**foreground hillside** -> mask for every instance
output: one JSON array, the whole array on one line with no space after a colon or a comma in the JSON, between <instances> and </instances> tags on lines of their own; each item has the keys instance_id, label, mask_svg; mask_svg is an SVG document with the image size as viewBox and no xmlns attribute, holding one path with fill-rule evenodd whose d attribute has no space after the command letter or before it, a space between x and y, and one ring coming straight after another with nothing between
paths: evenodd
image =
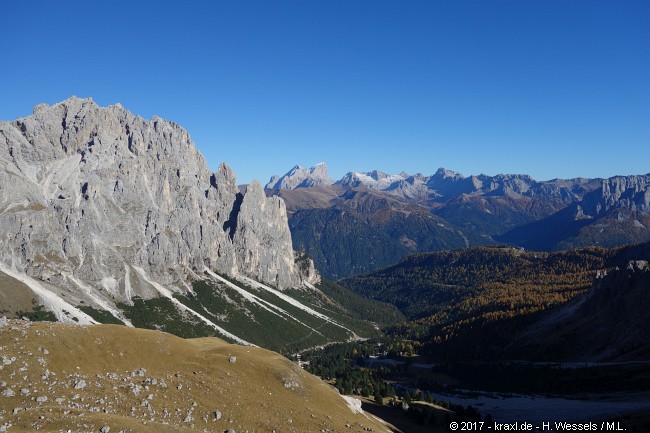
<instances>
[{"instance_id":1,"label":"foreground hillside","mask_svg":"<svg viewBox=\"0 0 650 433\"><path fill-rule=\"evenodd\" d=\"M0 323L0 429L11 432L56 431L95 432L136 432L309 431L337 432L386 431L378 422L360 413L355 413L336 390L277 354L261 349L228 344L216 338L185 340L161 332L110 325L93 325L85 326L43 322L36 323L3 319Z\"/></svg>"}]
</instances>

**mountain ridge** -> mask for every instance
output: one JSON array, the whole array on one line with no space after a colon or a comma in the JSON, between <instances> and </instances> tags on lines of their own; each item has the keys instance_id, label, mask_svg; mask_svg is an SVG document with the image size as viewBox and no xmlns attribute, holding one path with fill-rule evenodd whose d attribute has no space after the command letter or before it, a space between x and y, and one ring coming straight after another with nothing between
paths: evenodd
<instances>
[{"instance_id":1,"label":"mountain ridge","mask_svg":"<svg viewBox=\"0 0 650 433\"><path fill-rule=\"evenodd\" d=\"M270 343L279 348L293 337L305 336L305 343L318 344L356 337L355 331L340 323L341 306L335 319L306 305L322 295L313 285L321 280L310 258L294 254L284 201L277 197L267 197L258 181L239 189L234 172L223 162L213 174L183 127L155 116L150 121L132 114L119 104L101 108L89 98L71 98L54 105L38 104L31 115L16 120L0 122L0 296L2 314L90 324L105 321L156 328L167 327L192 336L219 335L242 343L263 342L262 334L252 331L243 338L230 330L256 325L261 317L269 317L286 332ZM284 297L281 290L302 287L306 294L304 303ZM150 310L159 311L158 316L148 314Z\"/></svg>"},{"instance_id":2,"label":"mountain ridge","mask_svg":"<svg viewBox=\"0 0 650 433\"><path fill-rule=\"evenodd\" d=\"M474 175L466 177L456 172L440 168L432 176L403 174L389 175L376 170L369 172L351 172L335 183L316 187L298 186L292 189L266 189L267 196L278 195L286 200L295 250L305 250L327 278L342 278L390 265L409 253L472 246L505 244L530 249L549 251L593 245L616 246L650 240L650 175L615 176L607 179L592 179L580 178L537 181L525 174ZM334 254L328 248L310 241L314 237L331 240L330 245L349 245L343 252L347 262L338 264L326 259ZM359 260L352 251L376 250L376 239L384 239L383 257L371 258L375 263L370 267L365 254ZM418 214L434 223L428 227L448 228L444 230L416 229L415 220L406 221L402 216L407 214ZM346 222L335 223L335 218L341 215L355 218L358 235L351 239L344 229ZM352 213L361 207L359 197L373 195L376 204L385 203L358 214ZM418 240L412 235L416 230L420 234Z\"/></svg>"},{"instance_id":3,"label":"mountain ridge","mask_svg":"<svg viewBox=\"0 0 650 433\"><path fill-rule=\"evenodd\" d=\"M265 199L258 184L252 183L245 194L238 192L233 171L224 163L216 173L211 173L204 158L196 149L187 132L177 124L154 117L150 122L133 115L119 105L101 108L91 100L74 97L50 107L37 106L33 115L11 122L2 122L0 132L4 140L1 175L4 185L13 184L14 188L3 191L1 224L7 233L17 233L25 247L9 262L6 257L4 262L27 270L28 274L49 277L46 264L38 264L37 255L46 261L49 254L68 264L72 258L78 265L73 273L104 274L98 265L89 270L83 258L89 249L97 259L102 253L76 235L93 231L98 237L110 233L109 245L116 243L117 255L152 271L161 267L174 268L185 275L206 265L228 274L240 272L282 287L297 283L283 203L278 199ZM256 252L265 265L250 261L241 245L252 243L257 226L247 225L251 207L277 225L271 233L272 246L260 245ZM26 221L45 212L58 219L56 226L41 235L37 226ZM126 219L143 230L135 230L123 225L116 230L113 223ZM4 238L5 251L13 248L19 241ZM37 236L46 244L43 248L30 240ZM55 246L47 236L62 236ZM288 261L277 260L276 251L282 252ZM74 264L65 271L73 272ZM268 275L277 268L277 275ZM165 270L159 277L170 274Z\"/></svg>"},{"instance_id":4,"label":"mountain ridge","mask_svg":"<svg viewBox=\"0 0 650 433\"><path fill-rule=\"evenodd\" d=\"M348 172L340 179L330 183L344 186L355 187L364 186L369 188L393 193L401 196L404 190L425 186L430 199L442 199L463 194L522 195L532 195L549 194L549 188L557 188L557 192L561 194L572 193L577 197L600 187L605 190L604 195L611 202L611 197L619 197L631 188L637 188L637 192L645 192L650 174L617 175L606 178L588 178L578 177L565 179L557 178L543 181L539 181L526 174L504 174L488 175L484 174L465 176L460 173L440 167L433 175L424 175L420 173L410 174L403 172L396 174L388 174L378 170L367 172ZM326 164L322 162L308 169L297 165L281 177L273 176L270 180L299 178L300 182L286 182L280 187L275 186L274 182L268 182L264 189L295 189L326 185L318 182L321 170L327 173ZM637 197L644 209L648 209L649 201L644 197ZM310 182L310 176L314 177L314 182Z\"/></svg>"}]
</instances>

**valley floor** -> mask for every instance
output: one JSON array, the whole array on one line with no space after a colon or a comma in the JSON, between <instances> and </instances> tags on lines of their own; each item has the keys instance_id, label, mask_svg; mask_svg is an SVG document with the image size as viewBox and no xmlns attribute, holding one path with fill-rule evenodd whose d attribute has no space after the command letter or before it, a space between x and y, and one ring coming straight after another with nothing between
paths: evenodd
<instances>
[{"instance_id":1,"label":"valley floor","mask_svg":"<svg viewBox=\"0 0 650 433\"><path fill-rule=\"evenodd\" d=\"M424 423L420 424L415 418L410 416L400 407L393 407L385 405L380 405L366 398L361 398L363 410L383 421L392 433L428 433L449 432L448 424L443 421L443 425L433 425L430 423ZM442 408L439 412L443 412Z\"/></svg>"},{"instance_id":2,"label":"valley floor","mask_svg":"<svg viewBox=\"0 0 650 433\"><path fill-rule=\"evenodd\" d=\"M650 413L650 392L611 394L586 394L570 398L549 397L537 395L509 394L471 391L464 395L458 394L447 394L433 393L436 398L465 406L473 406L484 415L490 414L495 421L507 423L518 422L529 422L535 425L540 425L545 422L580 422L598 420L610 420L642 413Z\"/></svg>"}]
</instances>

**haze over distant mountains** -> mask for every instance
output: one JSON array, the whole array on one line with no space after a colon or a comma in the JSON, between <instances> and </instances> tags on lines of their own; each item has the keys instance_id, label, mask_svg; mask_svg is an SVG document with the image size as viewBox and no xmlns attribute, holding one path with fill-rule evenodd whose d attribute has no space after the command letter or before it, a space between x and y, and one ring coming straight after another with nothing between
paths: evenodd
<instances>
[{"instance_id":1,"label":"haze over distant mountains","mask_svg":"<svg viewBox=\"0 0 650 433\"><path fill-rule=\"evenodd\" d=\"M589 179L581 178L538 181L524 174L466 176L441 168L431 175L401 173L390 175L377 170L370 172L351 172L335 182L329 178L325 164L308 169L297 166L281 177L274 176L266 186L267 195L280 195L287 204L294 249L306 251L315 261L317 266L328 278L340 278L376 269L393 263L409 253L478 245L508 244L536 250L555 250L588 245L614 246L650 240L650 175L618 176L606 179Z\"/></svg>"}]
</instances>

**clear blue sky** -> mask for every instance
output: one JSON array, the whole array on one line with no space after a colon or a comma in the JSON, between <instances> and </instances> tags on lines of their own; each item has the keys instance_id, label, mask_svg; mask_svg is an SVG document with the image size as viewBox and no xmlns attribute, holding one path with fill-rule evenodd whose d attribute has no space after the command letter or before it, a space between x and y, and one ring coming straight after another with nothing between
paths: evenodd
<instances>
[{"instance_id":1,"label":"clear blue sky","mask_svg":"<svg viewBox=\"0 0 650 433\"><path fill-rule=\"evenodd\" d=\"M527 173L540 180L573 177L606 177L618 174L644 174L650 172L650 1L547 0L479 1L285 0L217 1L1 1L0 119L9 120L31 114L31 107L41 102L56 103L72 95L92 98L102 106L120 102L131 111L148 119L155 114L185 126L214 171L223 160L233 167L241 184L256 178L265 183L272 174L282 174L295 164L310 165L324 161L335 179L350 171L420 172L431 175L440 166L467 174Z\"/></svg>"}]
</instances>

